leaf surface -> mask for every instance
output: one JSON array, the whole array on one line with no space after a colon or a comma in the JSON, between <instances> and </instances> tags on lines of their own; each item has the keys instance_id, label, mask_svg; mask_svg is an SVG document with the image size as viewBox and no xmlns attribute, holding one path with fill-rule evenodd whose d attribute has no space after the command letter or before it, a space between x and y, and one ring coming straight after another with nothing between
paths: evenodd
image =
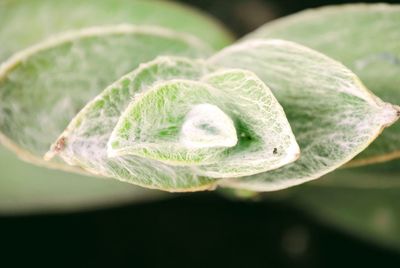
<instances>
[{"instance_id":1,"label":"leaf surface","mask_svg":"<svg viewBox=\"0 0 400 268\"><path fill-rule=\"evenodd\" d=\"M148 61L161 54L181 55L198 57L210 54L210 49L196 38L167 29L155 27L140 27L129 25L117 25L82 29L78 31L68 32L52 38L21 52L16 54L0 67L0 121L1 141L10 148L17 152L21 157L28 161L49 166L69 169L65 165L57 163L44 163L41 159L50 146L80 109L90 100L104 89L108 84L135 68L142 62Z\"/></svg>"},{"instance_id":2,"label":"leaf surface","mask_svg":"<svg viewBox=\"0 0 400 268\"><path fill-rule=\"evenodd\" d=\"M162 57L145 64L140 65L138 69L124 76L109 86L99 95L85 106L75 117L53 146L47 157L51 157L55 154L61 156L63 160L72 165L80 166L91 173L115 178L147 187L175 191L191 191L212 188L215 180L196 176L193 172L184 167L173 168L165 164L148 159L132 155L124 157L107 157L107 144L111 134L121 115L135 95L149 90L154 83L166 80L187 77L199 77L205 69L200 62L181 59L174 60L167 57Z\"/></svg>"},{"instance_id":3,"label":"leaf surface","mask_svg":"<svg viewBox=\"0 0 400 268\"><path fill-rule=\"evenodd\" d=\"M243 68L254 72L270 87L278 100L282 105L290 122L302 153L299 160L276 170L247 177L229 179L219 182L224 186L260 191L276 190L299 184L320 177L346 163L363 150L378 136L384 127L388 126L398 119L398 108L390 104L385 103L369 92L351 71L339 63L317 52L292 42L277 40L247 40L229 47L212 57L209 62L213 64L234 68Z\"/></svg>"},{"instance_id":4,"label":"leaf surface","mask_svg":"<svg viewBox=\"0 0 400 268\"><path fill-rule=\"evenodd\" d=\"M400 83L400 5L378 4L354 4L352 5L334 6L308 10L268 23L246 37L247 38L276 38L290 40L305 45L323 53L341 62L357 74L366 86L382 99L399 105L400 101L399 87ZM389 128L370 146L347 165L354 166L386 161L400 157L400 124L395 124Z\"/></svg>"},{"instance_id":5,"label":"leaf surface","mask_svg":"<svg viewBox=\"0 0 400 268\"><path fill-rule=\"evenodd\" d=\"M49 152L48 157L58 154L69 164L79 166L93 173L116 178L147 187L173 191L189 191L214 187L216 180L208 177L241 176L277 168L295 160L299 153L297 144L281 107L269 90L253 73L241 70L220 70L213 72L214 68L206 65L204 61L173 57L161 57L140 67L111 85L84 108L74 119ZM205 131L211 131L214 135L204 137L203 132L198 133L199 129L191 130L184 129L187 123L193 123L193 118L189 116L194 109L200 118L197 127ZM181 139L182 135L194 135L203 142L202 146L189 147ZM235 141L222 145L220 135L226 135ZM201 109L207 109L204 115ZM224 133L228 128L229 134Z\"/></svg>"},{"instance_id":6,"label":"leaf surface","mask_svg":"<svg viewBox=\"0 0 400 268\"><path fill-rule=\"evenodd\" d=\"M232 35L218 22L211 17L203 13L182 4L178 4L168 1L140 0L71 0L65 1L43 0L8 0L0 2L0 44L0 62L19 50L24 49L51 36L65 31L76 30L89 27L120 24L130 24L150 26L158 26L173 29L177 31L193 34L215 49L219 49L232 42Z\"/></svg>"}]
</instances>

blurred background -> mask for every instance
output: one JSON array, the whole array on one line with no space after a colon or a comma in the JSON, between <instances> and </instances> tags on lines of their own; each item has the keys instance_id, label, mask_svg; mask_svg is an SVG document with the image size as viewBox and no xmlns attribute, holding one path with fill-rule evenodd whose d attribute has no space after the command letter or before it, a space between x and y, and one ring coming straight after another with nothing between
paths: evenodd
<instances>
[{"instance_id":1,"label":"blurred background","mask_svg":"<svg viewBox=\"0 0 400 268\"><path fill-rule=\"evenodd\" d=\"M0 216L0 267L202 267L336 267L341 266L380 267L400 267L400 247L392 247L384 243L379 243L329 223L322 217L316 217L297 205L297 198L284 198L287 193L283 192L267 194L262 202L251 199L246 201L215 193L204 192L200 193L170 195L164 199L130 204L126 202L117 208L89 209L82 212L63 212L30 216ZM304 9L324 5L348 3L352 1L288 1L249 0L245 1L181 0L182 3L196 7L217 18L239 37L269 21ZM325 196L320 202L329 202L329 191L320 193ZM385 214L377 219L385 222ZM343 207L350 199L343 198ZM400 1L386 1L392 3L399 3ZM352 196L351 191L344 196Z\"/></svg>"}]
</instances>

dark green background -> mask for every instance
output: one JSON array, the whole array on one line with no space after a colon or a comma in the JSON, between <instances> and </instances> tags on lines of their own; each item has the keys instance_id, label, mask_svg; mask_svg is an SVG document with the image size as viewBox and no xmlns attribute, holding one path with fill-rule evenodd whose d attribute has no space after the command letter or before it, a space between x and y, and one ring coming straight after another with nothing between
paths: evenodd
<instances>
[{"instance_id":1,"label":"dark green background","mask_svg":"<svg viewBox=\"0 0 400 268\"><path fill-rule=\"evenodd\" d=\"M19 217L0 217L0 267L197 267L400 267L400 253L357 238L351 235L324 225L306 213L287 204L283 201L246 202L229 200L215 193L197 193L193 194L177 194L175 198L156 202L81 213ZM251 0L247 1L181 0L198 7L220 19L239 36L250 31L266 21L307 8L336 3L348 3L348 1L273 1Z\"/></svg>"}]
</instances>

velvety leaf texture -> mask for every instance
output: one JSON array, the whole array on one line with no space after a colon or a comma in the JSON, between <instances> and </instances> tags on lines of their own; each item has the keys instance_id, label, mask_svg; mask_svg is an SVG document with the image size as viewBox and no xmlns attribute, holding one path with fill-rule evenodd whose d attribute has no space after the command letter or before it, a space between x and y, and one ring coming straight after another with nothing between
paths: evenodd
<instances>
[{"instance_id":1,"label":"velvety leaf texture","mask_svg":"<svg viewBox=\"0 0 400 268\"><path fill-rule=\"evenodd\" d=\"M219 22L199 11L186 6L165 1L135 0L78 0L64 1L42 0L7 0L0 2L0 63L20 50L28 50L18 54L27 54L19 59L27 62L20 62L14 57L16 73L22 74L22 70L26 71L20 81L12 81L13 86L4 91L4 79L14 79L18 76L1 78L0 108L1 142L16 153L23 160L43 166L88 174L81 169L69 166L59 161L46 162L42 160L43 153L76 114L91 98L99 93L109 84L142 63L162 54L169 55L173 54L197 57L208 55L212 49L218 49L232 42L232 35ZM0 213L25 213L48 212L83 209L151 198L161 194L122 183L43 169L19 162L1 148L0 153L2 175L0 181ZM59 37L86 31L87 28L97 29L114 27L122 25L135 24L128 27L135 28L136 33L115 34L101 40L93 36L83 40L75 40L58 47L56 42L63 42ZM46 56L40 52L51 47L55 48ZM25 87L31 82L34 87L32 92ZM42 86L43 92L36 91ZM165 31L157 27L169 28ZM54 63L58 63L54 68L50 67ZM84 43L87 48L80 47Z\"/></svg>"},{"instance_id":2,"label":"velvety leaf texture","mask_svg":"<svg viewBox=\"0 0 400 268\"><path fill-rule=\"evenodd\" d=\"M337 62L319 53L295 43L279 40L256 39L243 42L225 49L211 58L211 62L228 67L236 67L250 70L257 74L273 91L285 110L301 149L301 156L299 160L278 170L243 178L234 178L224 181L223 185L253 190L274 190L284 188L317 178L341 166L367 147L385 127L397 120L398 108L383 102L367 90L350 70Z\"/></svg>"},{"instance_id":3,"label":"velvety leaf texture","mask_svg":"<svg viewBox=\"0 0 400 268\"><path fill-rule=\"evenodd\" d=\"M358 75L366 86L385 101L400 103L400 97L399 91L400 79L400 5L376 4L357 4L353 5L334 6L308 10L280 19L261 27L253 33L249 34L246 38L277 38L289 40L300 43L317 50L343 63ZM400 157L400 141L398 137L400 133L400 124L396 124L386 130L382 136L351 162L349 166L363 165L376 162L382 162Z\"/></svg>"},{"instance_id":4,"label":"velvety leaf texture","mask_svg":"<svg viewBox=\"0 0 400 268\"><path fill-rule=\"evenodd\" d=\"M111 178L148 188L174 192L212 190L219 186L255 191L270 191L282 189L316 179L344 165L362 151L387 127L394 123L400 115L400 107L384 102L367 89L354 73L344 65L312 49L290 41L265 38L263 28L247 38L216 52L229 38L212 22L206 20L204 27L200 27L201 17L187 13L173 16L179 10L165 4L151 15L157 17L163 9L168 14L147 24L154 2L131 1L117 6L108 0L100 0L97 6L91 10L92 2L85 3L36 0L27 5L7 4L13 12L1 19L10 27L0 32L0 40L6 40L25 19L17 19L31 9L34 14L29 32L34 31L42 19L51 24L49 31L40 31L34 36L17 34L6 43L0 57L7 57L16 41L20 49L40 38L56 32L57 34L14 54L0 66L0 141L24 159L35 164L101 177ZM214 25L209 42L205 42L208 31L206 25ZM58 12L71 15L70 24L64 16L57 17ZM392 20L387 18L389 27L393 31ZM59 33L62 29L74 29ZM365 53L370 49L359 49Z\"/></svg>"},{"instance_id":5,"label":"velvety leaf texture","mask_svg":"<svg viewBox=\"0 0 400 268\"><path fill-rule=\"evenodd\" d=\"M0 69L0 128L3 142L15 150L22 147L26 152L21 156L29 160L41 163L40 159L68 123L85 104L113 81L142 63L155 57L160 53L167 54L199 56L210 54L210 49L199 40L189 35L177 33L171 30L155 27L140 27L129 25L117 25L84 29L62 34L16 54L3 64Z\"/></svg>"},{"instance_id":6,"label":"velvety leaf texture","mask_svg":"<svg viewBox=\"0 0 400 268\"><path fill-rule=\"evenodd\" d=\"M277 168L298 159L299 149L282 109L267 87L254 74L247 71L226 69L214 71L203 61L196 61L183 58L163 57L142 65L137 69L110 86L83 109L76 117L54 145L48 156L59 154L67 162L103 176L114 177L143 186L173 191L189 191L215 187L217 178L243 176ZM193 109L197 110L195 116L199 117L191 134L205 140L200 147L194 147L180 141L185 124L191 122ZM221 130L231 128L230 136L235 140L230 144L219 144ZM223 119L213 121L222 113ZM216 135L204 137L208 132ZM206 109L205 116L199 108ZM236 129L241 132L238 136Z\"/></svg>"}]
</instances>

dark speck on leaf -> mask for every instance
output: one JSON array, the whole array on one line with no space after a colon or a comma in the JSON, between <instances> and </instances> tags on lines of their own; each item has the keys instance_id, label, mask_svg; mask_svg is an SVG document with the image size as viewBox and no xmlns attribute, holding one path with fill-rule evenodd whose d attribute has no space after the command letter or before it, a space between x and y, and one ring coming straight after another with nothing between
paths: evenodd
<instances>
[{"instance_id":1,"label":"dark speck on leaf","mask_svg":"<svg viewBox=\"0 0 400 268\"><path fill-rule=\"evenodd\" d=\"M57 153L61 151L65 148L65 141L66 141L65 137L61 137L57 142L54 149Z\"/></svg>"},{"instance_id":2,"label":"dark speck on leaf","mask_svg":"<svg viewBox=\"0 0 400 268\"><path fill-rule=\"evenodd\" d=\"M273 154L277 154L278 150L277 152L277 148L274 148L273 150Z\"/></svg>"}]
</instances>

